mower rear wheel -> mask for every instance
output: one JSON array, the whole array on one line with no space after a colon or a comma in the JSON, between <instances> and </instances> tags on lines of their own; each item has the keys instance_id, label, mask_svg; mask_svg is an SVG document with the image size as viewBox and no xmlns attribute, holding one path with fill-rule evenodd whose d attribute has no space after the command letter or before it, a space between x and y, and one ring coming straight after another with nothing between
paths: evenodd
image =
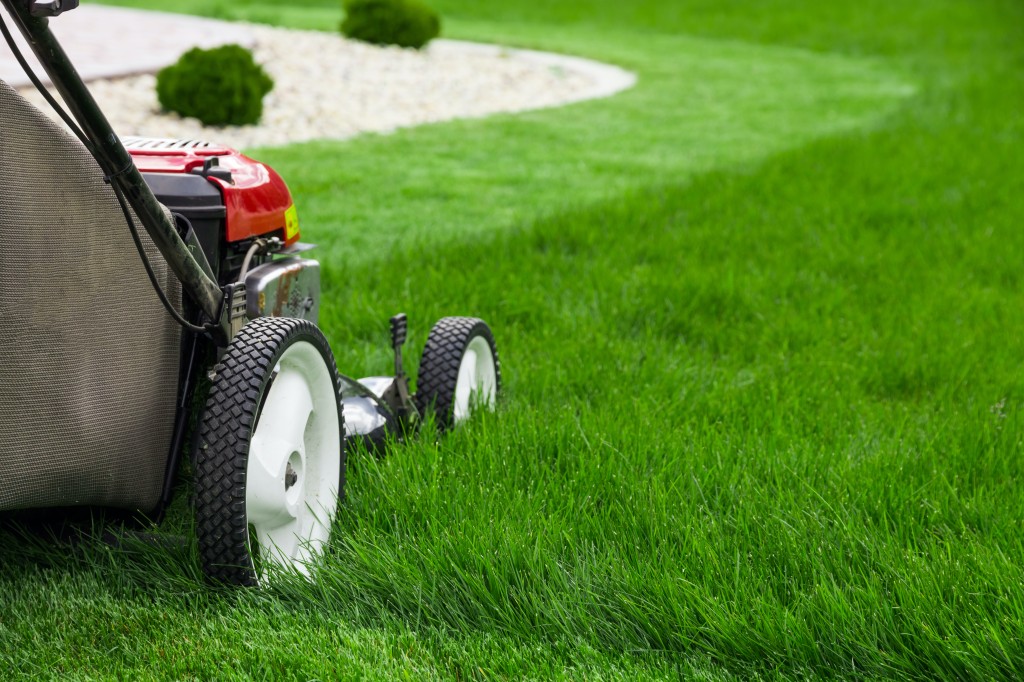
<instances>
[{"instance_id":1,"label":"mower rear wheel","mask_svg":"<svg viewBox=\"0 0 1024 682\"><path fill-rule=\"evenodd\" d=\"M493 335L488 325L478 318L460 317L446 317L438 321L431 330L421 358L415 398L417 408L422 415L432 408L440 429L447 430L468 418L475 409L493 409L500 386L500 365Z\"/></svg>"},{"instance_id":2,"label":"mower rear wheel","mask_svg":"<svg viewBox=\"0 0 1024 682\"><path fill-rule=\"evenodd\" d=\"M233 340L215 371L215 379L199 428L199 439L195 462L195 510L200 553L204 571L214 581L240 585L255 585L267 577L271 566L308 574L309 566L326 544L344 486L345 463L339 379L331 350L321 331L309 321L284 318L259 318L248 323Z\"/></svg>"}]
</instances>

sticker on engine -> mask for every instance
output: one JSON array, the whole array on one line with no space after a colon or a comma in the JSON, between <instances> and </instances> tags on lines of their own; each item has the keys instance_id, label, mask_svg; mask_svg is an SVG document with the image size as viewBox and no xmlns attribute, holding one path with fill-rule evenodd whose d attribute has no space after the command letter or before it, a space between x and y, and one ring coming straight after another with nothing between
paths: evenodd
<instances>
[{"instance_id":1,"label":"sticker on engine","mask_svg":"<svg viewBox=\"0 0 1024 682\"><path fill-rule=\"evenodd\" d=\"M285 228L285 235L286 241L290 241L298 235L299 231L299 227L296 207L294 204L285 211L285 219L286 223Z\"/></svg>"}]
</instances>

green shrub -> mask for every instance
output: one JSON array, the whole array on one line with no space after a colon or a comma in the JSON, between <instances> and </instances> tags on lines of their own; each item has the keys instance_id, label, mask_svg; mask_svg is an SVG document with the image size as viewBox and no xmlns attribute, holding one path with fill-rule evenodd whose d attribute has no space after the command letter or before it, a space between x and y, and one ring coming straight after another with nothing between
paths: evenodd
<instances>
[{"instance_id":1,"label":"green shrub","mask_svg":"<svg viewBox=\"0 0 1024 682\"><path fill-rule=\"evenodd\" d=\"M207 50L194 48L185 53L177 63L161 70L157 76L157 93L160 104L166 110L177 112L183 116L195 117L205 124L214 126L256 124L262 116L263 98L273 87L273 81L254 60L250 51L238 45L227 45Z\"/></svg>"},{"instance_id":2,"label":"green shrub","mask_svg":"<svg viewBox=\"0 0 1024 682\"><path fill-rule=\"evenodd\" d=\"M345 0L346 15L341 25L341 31L350 38L381 45L397 45L403 47L421 48L440 34L440 18L435 11L418 0Z\"/></svg>"}]
</instances>

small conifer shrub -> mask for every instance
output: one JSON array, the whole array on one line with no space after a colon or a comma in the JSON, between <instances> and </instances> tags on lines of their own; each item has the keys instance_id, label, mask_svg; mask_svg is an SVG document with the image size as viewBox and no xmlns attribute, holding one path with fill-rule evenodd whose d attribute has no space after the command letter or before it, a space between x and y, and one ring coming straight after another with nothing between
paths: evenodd
<instances>
[{"instance_id":1,"label":"small conifer shrub","mask_svg":"<svg viewBox=\"0 0 1024 682\"><path fill-rule=\"evenodd\" d=\"M255 62L250 50L238 45L226 45L210 49L194 48L185 53L178 62L161 70L157 75L157 93L159 102L164 109L184 116L197 118L206 125L215 126L256 124L260 119L263 111L263 98L273 87L273 81L260 65Z\"/></svg>"},{"instance_id":2,"label":"small conifer shrub","mask_svg":"<svg viewBox=\"0 0 1024 682\"><path fill-rule=\"evenodd\" d=\"M358 40L381 45L394 45L419 49L439 35L441 26L439 15L432 9L418 0L346 0L344 4L346 15L341 25L341 31L348 37Z\"/></svg>"}]
</instances>

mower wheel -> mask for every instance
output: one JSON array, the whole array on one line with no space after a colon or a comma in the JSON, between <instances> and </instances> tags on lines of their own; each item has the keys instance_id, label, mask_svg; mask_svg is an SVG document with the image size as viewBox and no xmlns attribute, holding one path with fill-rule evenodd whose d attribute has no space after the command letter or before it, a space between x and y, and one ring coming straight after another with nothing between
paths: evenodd
<instances>
[{"instance_id":1,"label":"mower wheel","mask_svg":"<svg viewBox=\"0 0 1024 682\"><path fill-rule=\"evenodd\" d=\"M233 340L215 370L215 378L200 424L195 460L195 508L198 542L204 572L213 581L239 585L255 585L267 578L269 566L306 573L327 542L345 482L345 463L339 377L330 347L317 326L305 320L266 317L250 321Z\"/></svg>"},{"instance_id":2,"label":"mower wheel","mask_svg":"<svg viewBox=\"0 0 1024 682\"><path fill-rule=\"evenodd\" d=\"M468 418L475 409L481 408L493 409L500 386L500 365L493 335L488 325L480 319L464 317L446 317L438 321L431 330L421 358L415 401L418 410L423 414L432 409L435 413L438 427L445 431Z\"/></svg>"}]
</instances>

